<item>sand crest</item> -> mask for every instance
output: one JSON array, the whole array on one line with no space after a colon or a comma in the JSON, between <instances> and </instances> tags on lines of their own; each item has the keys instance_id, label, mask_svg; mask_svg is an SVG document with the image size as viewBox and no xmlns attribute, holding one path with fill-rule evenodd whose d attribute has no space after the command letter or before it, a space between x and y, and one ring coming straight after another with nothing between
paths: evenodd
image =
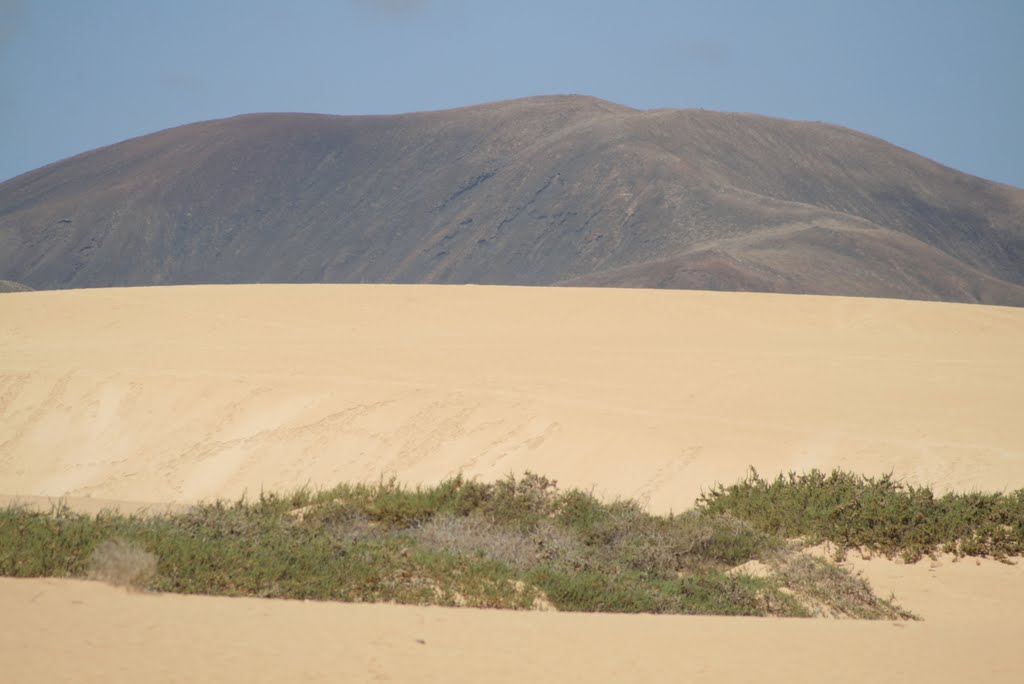
<instances>
[{"instance_id":1,"label":"sand crest","mask_svg":"<svg viewBox=\"0 0 1024 684\"><path fill-rule=\"evenodd\" d=\"M764 473L839 466L868 474L887 472L935 487L1000 489L1024 482L1024 381L1024 309L863 299L691 292L439 286L329 286L323 285L148 288L25 293L0 298L0 494L70 496L153 502L180 502L394 475L408 482L433 482L456 473L489 478L529 469L607 496L636 496L657 511L688 509L703 486L736 480L751 464Z\"/></svg>"}]
</instances>

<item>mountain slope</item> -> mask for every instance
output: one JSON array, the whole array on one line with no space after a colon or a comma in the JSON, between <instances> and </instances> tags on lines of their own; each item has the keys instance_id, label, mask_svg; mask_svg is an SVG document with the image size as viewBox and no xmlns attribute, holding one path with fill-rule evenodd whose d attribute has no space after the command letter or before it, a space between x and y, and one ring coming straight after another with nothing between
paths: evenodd
<instances>
[{"instance_id":1,"label":"mountain slope","mask_svg":"<svg viewBox=\"0 0 1024 684\"><path fill-rule=\"evenodd\" d=\"M40 289L118 285L249 282L397 282L620 285L848 294L1024 305L1024 191L967 176L873 138L835 126L693 110L638 111L583 96L553 96L399 116L347 117L294 114L250 115L169 129L80 155L0 184L0 275Z\"/></svg>"},{"instance_id":2,"label":"mountain slope","mask_svg":"<svg viewBox=\"0 0 1024 684\"><path fill-rule=\"evenodd\" d=\"M22 284L7 280L0 280L0 293L29 291L32 289Z\"/></svg>"}]
</instances>

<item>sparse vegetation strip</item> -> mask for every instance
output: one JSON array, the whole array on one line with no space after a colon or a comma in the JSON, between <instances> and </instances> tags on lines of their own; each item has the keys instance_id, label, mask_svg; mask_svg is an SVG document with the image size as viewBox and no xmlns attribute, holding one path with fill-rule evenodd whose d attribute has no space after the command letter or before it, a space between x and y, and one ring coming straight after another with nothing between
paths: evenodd
<instances>
[{"instance_id":1,"label":"sparse vegetation strip","mask_svg":"<svg viewBox=\"0 0 1024 684\"><path fill-rule=\"evenodd\" d=\"M912 618L891 599L879 599L861 578L832 563L807 556L785 538L793 531L781 522L796 514L798 497L778 493L792 488L817 502L837 494L807 494L800 486L830 490L842 485L886 482L844 476L792 478L776 486L753 476L732 488L719 488L703 497L694 511L654 517L633 501L603 502L580 490L559 490L551 479L528 473L487 484L456 477L433 487L406 488L391 480L374 485L342 485L322 492L302 490L287 495L263 494L257 500L203 505L184 513L137 517L109 512L89 517L60 506L47 514L14 507L0 511L0 574L11 576L91 577L148 590L219 595L528 609L543 607L580 611L789 616L825 615L889 619ZM860 517L888 509L861 502L832 514L833 521L854 510ZM761 509L773 501L757 493L764 489L783 499L777 519ZM908 534L899 550L920 548L916 537ZM743 570L758 565L760 573Z\"/></svg>"}]
</instances>

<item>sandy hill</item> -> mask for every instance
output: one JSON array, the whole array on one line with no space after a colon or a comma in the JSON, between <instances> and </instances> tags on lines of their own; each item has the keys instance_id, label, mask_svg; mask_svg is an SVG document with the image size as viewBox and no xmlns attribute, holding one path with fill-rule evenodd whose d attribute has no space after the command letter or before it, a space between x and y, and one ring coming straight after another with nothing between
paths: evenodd
<instances>
[{"instance_id":1,"label":"sandy hill","mask_svg":"<svg viewBox=\"0 0 1024 684\"><path fill-rule=\"evenodd\" d=\"M255 286L91 289L0 297L0 416L0 494L77 495L162 503L395 475L409 482L430 482L457 473L490 478L528 469L605 494L638 497L659 511L688 509L703 486L736 480L753 464L762 473L839 466L872 475L887 472L940 487L1002 489L1009 482L1024 483L1024 424L1018 418L1024 399L1024 309L848 298L670 291L454 286Z\"/></svg>"},{"instance_id":2,"label":"sandy hill","mask_svg":"<svg viewBox=\"0 0 1024 684\"><path fill-rule=\"evenodd\" d=\"M0 494L55 495L155 502L184 501L394 473L407 482L434 481L458 471L489 478L529 468L607 496L636 496L658 510L687 508L702 485L735 479L751 464L763 471L839 466L866 473L889 472L942 489L1013 489L1024 483L1024 354L1024 309L855 298L608 289L321 285L146 288L24 293L0 300ZM530 613L134 594L82 581L0 579L0 661L13 681L368 681L769 681L1018 682L1020 615L1024 607L1024 566L940 558L911 565L853 558L883 595L891 591L926 620L915 623Z\"/></svg>"},{"instance_id":3,"label":"sandy hill","mask_svg":"<svg viewBox=\"0 0 1024 684\"><path fill-rule=\"evenodd\" d=\"M0 184L0 275L40 289L128 285L262 282L559 284L836 294L1024 305L1024 191L956 172L879 140L837 126L695 110L640 111L581 96L553 96L399 116L346 117L297 114L259 114L182 126L79 155Z\"/></svg>"}]
</instances>

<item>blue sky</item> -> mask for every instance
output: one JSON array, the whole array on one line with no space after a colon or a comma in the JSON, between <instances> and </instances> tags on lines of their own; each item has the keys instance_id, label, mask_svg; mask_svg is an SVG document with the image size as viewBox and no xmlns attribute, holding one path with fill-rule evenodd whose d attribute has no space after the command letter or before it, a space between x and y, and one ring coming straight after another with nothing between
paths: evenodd
<instances>
[{"instance_id":1,"label":"blue sky","mask_svg":"<svg viewBox=\"0 0 1024 684\"><path fill-rule=\"evenodd\" d=\"M178 124L254 111L303 111L342 114L389 113L442 108L538 94L584 93L639 108L696 107L832 122L858 129L970 173L1024 188L1024 2L1013 0L763 1L603 0L296 0L287 3L251 0L0 0L0 180L82 151Z\"/></svg>"}]
</instances>

